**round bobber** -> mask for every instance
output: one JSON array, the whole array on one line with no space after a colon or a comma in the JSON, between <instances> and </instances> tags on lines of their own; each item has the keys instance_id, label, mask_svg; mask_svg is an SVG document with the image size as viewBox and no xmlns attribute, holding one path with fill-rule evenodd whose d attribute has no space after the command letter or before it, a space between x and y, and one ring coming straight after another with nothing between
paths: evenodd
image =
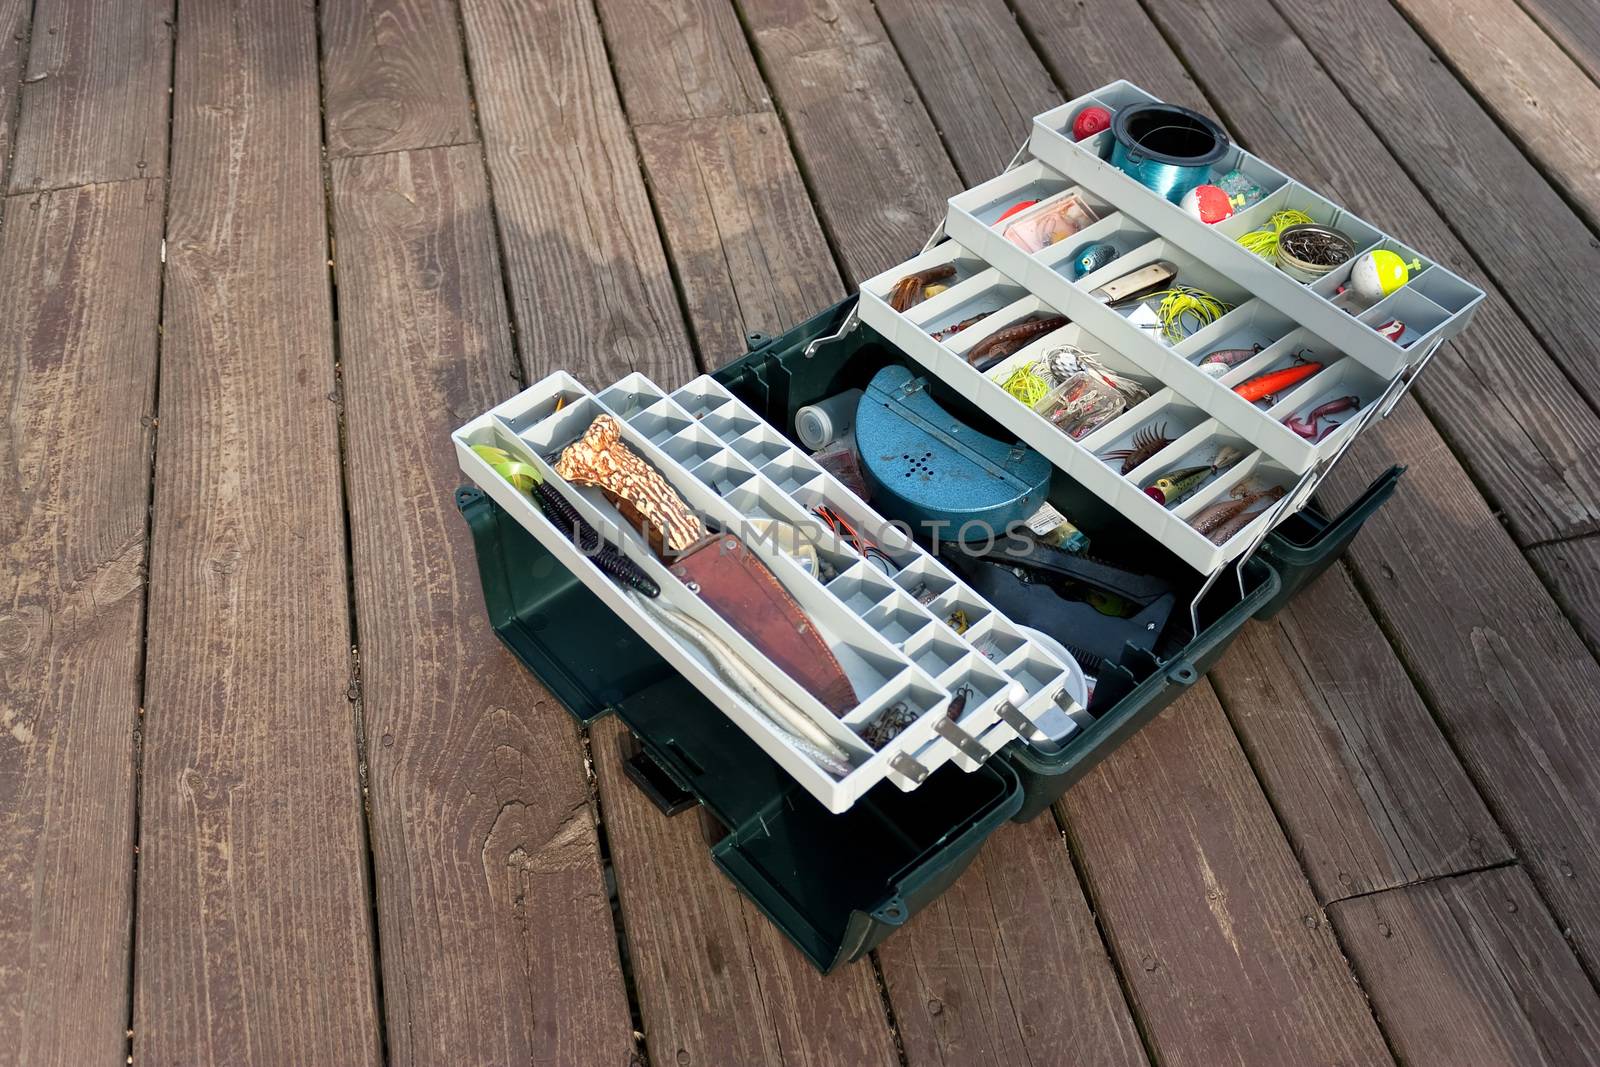
<instances>
[{"instance_id":1,"label":"round bobber","mask_svg":"<svg viewBox=\"0 0 1600 1067\"><path fill-rule=\"evenodd\" d=\"M1232 197L1216 185L1202 184L1187 192L1180 201L1180 206L1184 211L1208 225L1213 225L1232 216L1236 207L1244 205L1245 197L1241 195Z\"/></svg>"},{"instance_id":2,"label":"round bobber","mask_svg":"<svg viewBox=\"0 0 1600 1067\"><path fill-rule=\"evenodd\" d=\"M1098 106L1089 106L1079 111L1074 118L1072 126L1072 135L1075 141L1080 141L1099 133L1109 128L1111 124L1111 114L1106 108Z\"/></svg>"},{"instance_id":3,"label":"round bobber","mask_svg":"<svg viewBox=\"0 0 1600 1067\"><path fill-rule=\"evenodd\" d=\"M1350 277L1350 285L1358 298L1369 305L1374 304L1396 291L1408 283L1411 270L1421 270L1420 260L1413 260L1409 264L1394 252L1382 248L1364 254L1357 258Z\"/></svg>"}]
</instances>

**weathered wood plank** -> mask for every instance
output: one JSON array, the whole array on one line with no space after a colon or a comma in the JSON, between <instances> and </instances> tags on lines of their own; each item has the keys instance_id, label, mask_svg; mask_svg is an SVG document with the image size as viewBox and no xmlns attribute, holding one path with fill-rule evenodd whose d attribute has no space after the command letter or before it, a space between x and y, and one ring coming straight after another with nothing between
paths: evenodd
<instances>
[{"instance_id":1,"label":"weathered wood plank","mask_svg":"<svg viewBox=\"0 0 1600 1067\"><path fill-rule=\"evenodd\" d=\"M1337 567L1307 588L1274 621L1249 624L1210 677L1322 903L1510 859L1510 848L1342 567Z\"/></svg>"},{"instance_id":2,"label":"weathered wood plank","mask_svg":"<svg viewBox=\"0 0 1600 1067\"><path fill-rule=\"evenodd\" d=\"M379 1035L352 704L348 609L320 145L316 36L312 10L294 0L186 7L178 42L149 618L135 977L134 1054L137 1062L378 1062Z\"/></svg>"},{"instance_id":3,"label":"weathered wood plank","mask_svg":"<svg viewBox=\"0 0 1600 1067\"><path fill-rule=\"evenodd\" d=\"M1071 84L1084 90L1125 73L1158 94L1158 80L1186 93L1176 99L1211 113L1217 111L1181 76L1182 65L1160 42L1165 36L1201 76L1235 136L1288 172L1467 275L1488 291L1470 329L1445 348L1418 385L1418 394L1524 544L1593 529L1600 523L1600 467L1583 459L1600 453L1600 421L1494 285L1475 265L1459 239L1352 108L1327 106L1340 91L1268 2L1155 4L1151 10L1162 26L1158 33L1143 12L1111 0L1089 0L1074 34L1058 36L1043 7L1025 0L1028 26L1065 51L1059 58L1080 80ZM1138 66L1123 67L1095 58L1125 47L1127 42L1143 42L1137 54L1116 58ZM1255 59L1247 66L1233 62L1243 48Z\"/></svg>"},{"instance_id":4,"label":"weathered wood plank","mask_svg":"<svg viewBox=\"0 0 1600 1067\"><path fill-rule=\"evenodd\" d=\"M910 256L943 219L947 199L963 187L940 143L938 133L870 4L844 0L797 4L779 0L745 0L740 6L783 113L824 224L841 259L847 281L860 281Z\"/></svg>"},{"instance_id":5,"label":"weathered wood plank","mask_svg":"<svg viewBox=\"0 0 1600 1067\"><path fill-rule=\"evenodd\" d=\"M631 124L636 127L773 111L772 102L734 10L725 0L645 1L600 0L597 5L616 68L616 78Z\"/></svg>"},{"instance_id":6,"label":"weathered wood plank","mask_svg":"<svg viewBox=\"0 0 1600 1067\"><path fill-rule=\"evenodd\" d=\"M1595 82L1600 83L1600 21L1595 18L1590 0L1523 0L1522 5L1540 24L1587 73Z\"/></svg>"},{"instance_id":7,"label":"weathered wood plank","mask_svg":"<svg viewBox=\"0 0 1600 1067\"><path fill-rule=\"evenodd\" d=\"M0 0L0 159L12 160L17 103L22 88L21 79L27 63L28 42L33 0Z\"/></svg>"},{"instance_id":8,"label":"weathered wood plank","mask_svg":"<svg viewBox=\"0 0 1600 1067\"><path fill-rule=\"evenodd\" d=\"M349 496L375 879L381 888L380 927L389 1057L393 1063L572 1063L589 1058L622 1064L632 1052L631 1028L576 726L497 642L484 613L471 537L452 504L461 479L448 433L516 388L511 344L480 152L473 145L335 160L332 171Z\"/></svg>"},{"instance_id":9,"label":"weathered wood plank","mask_svg":"<svg viewBox=\"0 0 1600 1067\"><path fill-rule=\"evenodd\" d=\"M543 4L530 10L512 0L465 0L463 10L481 125L491 174L515 322L525 370L532 381L556 369L574 370L592 383L609 382L632 371L642 371L663 385L674 385L693 368L689 346L595 16L589 5Z\"/></svg>"},{"instance_id":10,"label":"weathered wood plank","mask_svg":"<svg viewBox=\"0 0 1600 1067\"><path fill-rule=\"evenodd\" d=\"M889 1064L895 1060L894 1042L870 966L856 965L824 979L779 932L712 864L698 812L668 819L625 778L619 743L627 731L613 716L591 728L591 745L651 1061L670 1064Z\"/></svg>"},{"instance_id":11,"label":"weathered wood plank","mask_svg":"<svg viewBox=\"0 0 1600 1067\"><path fill-rule=\"evenodd\" d=\"M645 170L654 193L663 234L680 282L697 347L707 366L717 366L745 352L749 334L775 335L843 297L844 289L776 115L759 113L643 127L635 130Z\"/></svg>"},{"instance_id":12,"label":"weathered wood plank","mask_svg":"<svg viewBox=\"0 0 1600 1067\"><path fill-rule=\"evenodd\" d=\"M1442 0L1396 0L1397 6L1517 143L1521 144L1551 181L1562 188L1592 226L1600 224L1600 89L1517 3L1476 0L1449 3ZM1600 9L1590 12L1600 22Z\"/></svg>"},{"instance_id":13,"label":"weathered wood plank","mask_svg":"<svg viewBox=\"0 0 1600 1067\"><path fill-rule=\"evenodd\" d=\"M6 203L0 272L7 279L0 314L7 326L0 347L0 605L0 812L0 1011L0 1065L108 1063L124 1057L132 919L134 766L144 599L147 499L151 467L163 191L155 181L92 186L13 198Z\"/></svg>"},{"instance_id":14,"label":"weathered wood plank","mask_svg":"<svg viewBox=\"0 0 1600 1067\"><path fill-rule=\"evenodd\" d=\"M1334 938L1210 690L1198 685L1137 734L1058 802L1097 912L1104 924L1142 1026L1162 1063L1208 1065L1219 1063L1379 1064L1391 1059Z\"/></svg>"},{"instance_id":15,"label":"weathered wood plank","mask_svg":"<svg viewBox=\"0 0 1600 1067\"><path fill-rule=\"evenodd\" d=\"M1459 1067L1478 1064L1562 1067L1600 1063L1600 1001L1523 870L1511 867L1467 874L1342 902L1328 910L1396 1053L1407 1064Z\"/></svg>"},{"instance_id":16,"label":"weathered wood plank","mask_svg":"<svg viewBox=\"0 0 1600 1067\"><path fill-rule=\"evenodd\" d=\"M9 189L16 192L143 177L160 177L165 173L172 41L172 0L130 4L116 0L38 0L22 92Z\"/></svg>"},{"instance_id":17,"label":"weathered wood plank","mask_svg":"<svg viewBox=\"0 0 1600 1067\"><path fill-rule=\"evenodd\" d=\"M1585 278L1600 272L1600 241L1437 57L1388 0L1287 0L1276 7L1304 40L1325 40L1330 24L1341 27L1340 47L1319 52L1321 63L1474 253L1592 407L1600 404L1600 364L1592 356L1600 335L1600 289L1551 283L1552 278ZM1324 99L1323 111L1339 111Z\"/></svg>"},{"instance_id":18,"label":"weathered wood plank","mask_svg":"<svg viewBox=\"0 0 1600 1067\"><path fill-rule=\"evenodd\" d=\"M1099 1065L1147 1063L1144 1049L1055 822L1048 813L1026 824L1005 826L987 841L972 867L949 890L879 948L880 961L909 1064L1050 1063L1071 1048L1074 1061Z\"/></svg>"},{"instance_id":19,"label":"weathered wood plank","mask_svg":"<svg viewBox=\"0 0 1600 1067\"><path fill-rule=\"evenodd\" d=\"M916 0L881 0L876 6L966 186L976 185L1002 171L1030 132L1032 116L1059 104L1063 98L1017 26L1015 15L1001 2L986 0L964 3L921 3Z\"/></svg>"},{"instance_id":20,"label":"weathered wood plank","mask_svg":"<svg viewBox=\"0 0 1600 1067\"><path fill-rule=\"evenodd\" d=\"M1527 551L1526 555L1539 573L1578 632L1596 655L1600 655L1600 538L1591 536L1583 538L1537 546Z\"/></svg>"},{"instance_id":21,"label":"weathered wood plank","mask_svg":"<svg viewBox=\"0 0 1600 1067\"><path fill-rule=\"evenodd\" d=\"M1415 404L1406 402L1368 434L1330 478L1330 498L1352 497L1377 471L1398 460L1410 464L1406 488L1376 514L1350 551L1353 567L1404 662L1557 918L1591 967L1600 962L1600 827L1592 816L1600 801L1600 668Z\"/></svg>"},{"instance_id":22,"label":"weathered wood plank","mask_svg":"<svg viewBox=\"0 0 1600 1067\"><path fill-rule=\"evenodd\" d=\"M327 154L335 157L475 142L472 107L457 25L457 6L447 0L332 0L321 5Z\"/></svg>"}]
</instances>

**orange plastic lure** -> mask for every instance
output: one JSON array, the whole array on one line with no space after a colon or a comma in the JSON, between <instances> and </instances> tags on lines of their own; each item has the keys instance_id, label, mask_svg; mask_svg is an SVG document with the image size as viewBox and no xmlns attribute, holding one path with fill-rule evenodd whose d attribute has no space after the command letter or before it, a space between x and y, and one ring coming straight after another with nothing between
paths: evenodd
<instances>
[{"instance_id":1,"label":"orange plastic lure","mask_svg":"<svg viewBox=\"0 0 1600 1067\"><path fill-rule=\"evenodd\" d=\"M1274 395L1310 377L1322 369L1323 364L1319 362L1305 362L1275 371L1270 371L1256 376L1234 387L1235 392L1248 401L1255 402Z\"/></svg>"}]
</instances>

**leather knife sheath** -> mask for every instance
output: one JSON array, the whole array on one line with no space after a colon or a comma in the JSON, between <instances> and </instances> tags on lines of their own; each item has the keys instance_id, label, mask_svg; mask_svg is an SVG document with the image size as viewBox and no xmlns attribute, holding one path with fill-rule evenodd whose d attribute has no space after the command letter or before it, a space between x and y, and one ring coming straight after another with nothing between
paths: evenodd
<instances>
[{"instance_id":1,"label":"leather knife sheath","mask_svg":"<svg viewBox=\"0 0 1600 1067\"><path fill-rule=\"evenodd\" d=\"M670 565L671 572L775 664L838 716L850 710L858 703L854 689L826 642L798 604L765 565L736 537L726 534L707 539Z\"/></svg>"}]
</instances>

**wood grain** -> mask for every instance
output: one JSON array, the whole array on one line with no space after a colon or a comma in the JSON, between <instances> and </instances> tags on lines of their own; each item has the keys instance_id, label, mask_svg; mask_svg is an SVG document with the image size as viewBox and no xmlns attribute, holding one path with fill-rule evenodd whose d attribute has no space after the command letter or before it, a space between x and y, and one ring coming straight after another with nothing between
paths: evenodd
<instances>
[{"instance_id":1,"label":"wood grain","mask_svg":"<svg viewBox=\"0 0 1600 1067\"><path fill-rule=\"evenodd\" d=\"M1391 1059L1332 933L1208 687L1198 685L1138 733L1057 803L1143 1029L1163 1064L1211 1066L1218 1063L1379 1064Z\"/></svg>"},{"instance_id":2,"label":"wood grain","mask_svg":"<svg viewBox=\"0 0 1600 1067\"><path fill-rule=\"evenodd\" d=\"M1600 961L1600 829L1593 817L1600 793L1600 668L1415 404L1407 402L1371 431L1330 478L1328 494L1336 500L1351 497L1379 470L1402 458L1409 465L1406 488L1373 517L1350 551L1353 567L1398 652L1560 923L1590 967Z\"/></svg>"},{"instance_id":3,"label":"wood grain","mask_svg":"<svg viewBox=\"0 0 1600 1067\"><path fill-rule=\"evenodd\" d=\"M1297 178L1441 260L1487 290L1470 329L1446 346L1417 387L1424 404L1524 544L1593 529L1600 523L1600 467L1583 459L1600 453L1600 420L1435 209L1353 108L1327 106L1340 90L1266 0L1151 4L1160 32L1140 12L1112 0L1088 0L1083 22L1070 37L1048 36L1048 54L1075 41L1062 63L1071 63L1084 89L1118 76L1116 66L1093 59L1130 41L1152 41L1138 57L1128 77L1154 90L1157 78L1183 89L1179 58L1153 42L1164 38L1175 43L1189 67L1200 73L1215 107L1191 89L1180 101L1223 117L1235 137ZM1030 2L1026 9L1029 27L1051 34L1042 9ZM1233 57L1248 52L1252 62L1240 66ZM1167 76L1152 67L1176 70Z\"/></svg>"},{"instance_id":4,"label":"wood grain","mask_svg":"<svg viewBox=\"0 0 1600 1067\"><path fill-rule=\"evenodd\" d=\"M913 0L878 0L877 9L939 131L965 186L977 185L1003 170L1031 131L1032 117L1061 103L1062 96L1023 35L1011 10L1000 0L930 3Z\"/></svg>"},{"instance_id":5,"label":"wood grain","mask_svg":"<svg viewBox=\"0 0 1600 1067\"><path fill-rule=\"evenodd\" d=\"M334 371L317 99L318 70L313 12L294 0L186 7L178 43L151 577L133 1029L135 1062L377 1063L380 1043L356 752Z\"/></svg>"},{"instance_id":6,"label":"wood grain","mask_svg":"<svg viewBox=\"0 0 1600 1067\"><path fill-rule=\"evenodd\" d=\"M627 730L614 716L597 722L591 730L592 749L651 1061L669 1064L890 1064L895 1060L894 1042L870 965L850 966L825 979L784 938L777 928L713 866L698 812L667 819L624 775L619 744Z\"/></svg>"},{"instance_id":7,"label":"wood grain","mask_svg":"<svg viewBox=\"0 0 1600 1067\"><path fill-rule=\"evenodd\" d=\"M1329 911L1395 1052L1407 1064L1444 1067L1568 1067L1600 1063L1600 1001L1523 870L1511 867L1472 873L1342 902Z\"/></svg>"},{"instance_id":8,"label":"wood grain","mask_svg":"<svg viewBox=\"0 0 1600 1067\"><path fill-rule=\"evenodd\" d=\"M1600 364L1592 356L1600 337L1600 291L1588 286L1551 285L1552 278L1584 278L1600 272L1600 240L1463 87L1388 0L1284 0L1276 6L1304 40L1325 40L1329 24L1341 26L1341 47L1318 53L1323 65L1355 107L1359 108L1404 167L1480 261L1488 266L1505 294L1591 406L1600 405Z\"/></svg>"},{"instance_id":9,"label":"wood grain","mask_svg":"<svg viewBox=\"0 0 1600 1067\"><path fill-rule=\"evenodd\" d=\"M629 122L636 127L773 112L772 102L732 5L723 0L598 0L598 7ZM716 128L711 123L696 128Z\"/></svg>"},{"instance_id":10,"label":"wood grain","mask_svg":"<svg viewBox=\"0 0 1600 1067\"><path fill-rule=\"evenodd\" d=\"M1524 0L1521 4L1584 70L1592 80L1600 84L1600 21L1595 18L1590 0Z\"/></svg>"},{"instance_id":11,"label":"wood grain","mask_svg":"<svg viewBox=\"0 0 1600 1067\"><path fill-rule=\"evenodd\" d=\"M769 77L824 224L841 259L847 282L863 280L914 254L944 217L947 199L963 187L940 143L939 135L870 4L857 0L821 0L791 4L778 0L746 0L739 5Z\"/></svg>"},{"instance_id":12,"label":"wood grain","mask_svg":"<svg viewBox=\"0 0 1600 1067\"><path fill-rule=\"evenodd\" d=\"M9 189L16 192L135 178L159 177L165 174L173 10L171 0L135 4L111 0L37 0L21 99Z\"/></svg>"},{"instance_id":13,"label":"wood grain","mask_svg":"<svg viewBox=\"0 0 1600 1067\"><path fill-rule=\"evenodd\" d=\"M463 14L520 350L530 382L556 369L572 370L591 384L603 384L639 370L666 387L676 386L693 365L661 243L621 111L598 25L589 5L545 3L529 8L512 0L464 0Z\"/></svg>"},{"instance_id":14,"label":"wood grain","mask_svg":"<svg viewBox=\"0 0 1600 1067\"><path fill-rule=\"evenodd\" d=\"M654 192L667 249L681 283L691 330L707 366L719 366L744 353L750 334L776 335L842 298L845 291L776 115L759 113L636 128L644 169Z\"/></svg>"},{"instance_id":15,"label":"wood grain","mask_svg":"<svg viewBox=\"0 0 1600 1067\"><path fill-rule=\"evenodd\" d=\"M1527 556L1591 651L1600 657L1600 539L1592 536L1583 538L1537 546L1527 551Z\"/></svg>"},{"instance_id":16,"label":"wood grain","mask_svg":"<svg viewBox=\"0 0 1600 1067\"><path fill-rule=\"evenodd\" d=\"M1250 623L1210 677L1321 902L1512 859L1511 849L1341 566L1308 587L1271 623Z\"/></svg>"},{"instance_id":17,"label":"wood grain","mask_svg":"<svg viewBox=\"0 0 1600 1067\"><path fill-rule=\"evenodd\" d=\"M471 536L452 503L461 479L449 433L511 393L515 369L480 153L476 147L454 147L336 160L332 172L350 512L375 874L379 887L384 1003L391 1063L572 1063L588 1058L623 1064L632 1052L631 1026L575 723L497 642L484 613ZM554 977L538 961L561 960Z\"/></svg>"},{"instance_id":18,"label":"wood grain","mask_svg":"<svg viewBox=\"0 0 1600 1067\"><path fill-rule=\"evenodd\" d=\"M133 806L148 493L152 447L163 195L159 182L129 182L9 198L0 250L0 274L11 280L0 299L0 315L8 325L0 349L0 633L0 930L0 1065L108 1063L125 1055L133 874Z\"/></svg>"},{"instance_id":19,"label":"wood grain","mask_svg":"<svg viewBox=\"0 0 1600 1067\"><path fill-rule=\"evenodd\" d=\"M12 160L18 101L22 88L21 80L27 61L29 31L33 5L32 0L0 0L0 159Z\"/></svg>"},{"instance_id":20,"label":"wood grain","mask_svg":"<svg viewBox=\"0 0 1600 1067\"><path fill-rule=\"evenodd\" d=\"M320 5L324 72L324 99L327 151L333 157L468 143L476 140L471 111L472 105L457 27L457 6L447 0L331 0Z\"/></svg>"},{"instance_id":21,"label":"wood grain","mask_svg":"<svg viewBox=\"0 0 1600 1067\"><path fill-rule=\"evenodd\" d=\"M1578 64L1517 4L1479 0L1395 0L1397 7L1518 144L1522 146L1545 176L1560 188L1592 227L1600 224L1600 85L1590 81ZM1600 10L1590 10L1593 21L1600 21Z\"/></svg>"},{"instance_id":22,"label":"wood grain","mask_svg":"<svg viewBox=\"0 0 1600 1067\"><path fill-rule=\"evenodd\" d=\"M982 852L956 884L880 947L879 958L909 1064L1052 1063L1068 1048L1075 1062L1099 1065L1147 1063L1145 1052L1056 824L1048 813L1026 824L1002 826L984 845Z\"/></svg>"}]
</instances>

